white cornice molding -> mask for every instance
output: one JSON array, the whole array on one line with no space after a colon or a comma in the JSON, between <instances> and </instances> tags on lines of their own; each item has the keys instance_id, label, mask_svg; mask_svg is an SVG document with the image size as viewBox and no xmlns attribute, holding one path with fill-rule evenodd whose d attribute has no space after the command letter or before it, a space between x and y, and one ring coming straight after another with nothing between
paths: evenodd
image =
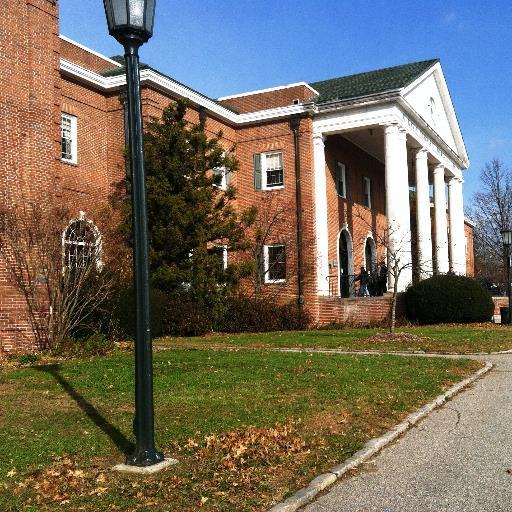
<instances>
[{"instance_id":1,"label":"white cornice molding","mask_svg":"<svg viewBox=\"0 0 512 512\"><path fill-rule=\"evenodd\" d=\"M220 101L238 98L260 94L282 90L290 88L304 86L310 90L314 94L318 96L320 94L315 89L305 82L298 82L296 83L269 88L247 92L224 96L217 99Z\"/></svg>"},{"instance_id":2,"label":"white cornice molding","mask_svg":"<svg viewBox=\"0 0 512 512\"><path fill-rule=\"evenodd\" d=\"M187 98L196 105L206 108L213 114L235 125L241 125L288 117L292 115L307 113L314 114L314 131L324 134L347 131L367 126L399 123L424 146L428 148L435 158L442 162L456 175L469 166L465 151L462 157L453 151L450 147L411 106L402 96L399 89L376 95L371 95L318 105L309 102L304 104L280 107L242 114L238 114L226 108L218 103L179 83L150 69L142 69L140 81L151 85L173 95ZM124 74L108 77L98 74L65 59L61 59L61 73L105 91L113 91L127 84Z\"/></svg>"},{"instance_id":3,"label":"white cornice molding","mask_svg":"<svg viewBox=\"0 0 512 512\"><path fill-rule=\"evenodd\" d=\"M140 74L142 83L147 83L168 93L186 98L199 106L206 108L212 113L234 124L248 124L273 119L277 119L303 113L311 110L311 105L292 105L243 114L238 114L220 105L214 101L169 78L162 75L150 69L143 69ZM65 75L86 83L94 87L107 91L115 90L126 85L126 79L124 75L105 77L65 59L61 59L61 72Z\"/></svg>"},{"instance_id":4,"label":"white cornice molding","mask_svg":"<svg viewBox=\"0 0 512 512\"><path fill-rule=\"evenodd\" d=\"M99 53L61 34L59 36L60 39L73 45L91 54L96 56L117 67L122 67L122 64Z\"/></svg>"},{"instance_id":5,"label":"white cornice molding","mask_svg":"<svg viewBox=\"0 0 512 512\"><path fill-rule=\"evenodd\" d=\"M467 216L463 218L466 225L467 223L470 227L474 228L476 227L476 223L468 217Z\"/></svg>"},{"instance_id":6,"label":"white cornice molding","mask_svg":"<svg viewBox=\"0 0 512 512\"><path fill-rule=\"evenodd\" d=\"M401 98L398 101L398 105L403 117L400 122L405 123L405 127L411 134L414 137L433 154L436 158L444 163L449 160L451 164L449 167L452 171L454 166L458 172L469 167L469 161L456 153L442 138L412 107L405 99ZM435 147L435 153L432 151Z\"/></svg>"}]
</instances>

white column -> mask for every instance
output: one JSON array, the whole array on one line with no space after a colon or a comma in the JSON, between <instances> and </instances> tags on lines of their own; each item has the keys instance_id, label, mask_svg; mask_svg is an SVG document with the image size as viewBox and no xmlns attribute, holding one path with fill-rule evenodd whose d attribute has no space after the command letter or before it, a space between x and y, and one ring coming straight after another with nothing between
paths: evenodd
<instances>
[{"instance_id":1,"label":"white column","mask_svg":"<svg viewBox=\"0 0 512 512\"><path fill-rule=\"evenodd\" d=\"M463 180L457 177L452 177L448 182L449 217L450 237L451 269L457 274L462 275L466 275L466 257L465 242L464 221L463 198L463 192L462 190Z\"/></svg>"},{"instance_id":2,"label":"white column","mask_svg":"<svg viewBox=\"0 0 512 512\"><path fill-rule=\"evenodd\" d=\"M418 260L419 274L420 278L428 278L432 273L433 261L432 246L430 204L430 194L428 176L427 150L421 147L416 154L416 210L418 249Z\"/></svg>"},{"instance_id":3,"label":"white column","mask_svg":"<svg viewBox=\"0 0 512 512\"><path fill-rule=\"evenodd\" d=\"M435 167L433 174L434 178L434 196L435 218L435 248L437 264L437 273L447 273L449 270L448 245L447 225L446 202L446 197L444 173L444 165L439 165Z\"/></svg>"},{"instance_id":4,"label":"white column","mask_svg":"<svg viewBox=\"0 0 512 512\"><path fill-rule=\"evenodd\" d=\"M314 161L314 179L315 201L316 248L317 274L317 291L318 295L329 296L329 285L328 278L329 274L328 253L328 232L327 209L326 172L326 167L324 137L321 133L314 133L313 137Z\"/></svg>"},{"instance_id":5,"label":"white column","mask_svg":"<svg viewBox=\"0 0 512 512\"><path fill-rule=\"evenodd\" d=\"M390 125L385 128L385 176L386 210L388 225L388 285L391 289L394 284L393 265L400 269L397 286L398 291L404 291L412 280L410 212L408 171L407 158L406 133L396 125Z\"/></svg>"}]
</instances>

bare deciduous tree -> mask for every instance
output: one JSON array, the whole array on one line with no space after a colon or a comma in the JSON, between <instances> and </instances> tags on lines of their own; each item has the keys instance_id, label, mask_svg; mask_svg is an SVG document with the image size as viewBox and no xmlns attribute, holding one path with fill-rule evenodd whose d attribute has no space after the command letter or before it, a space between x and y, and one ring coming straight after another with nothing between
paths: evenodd
<instances>
[{"instance_id":1,"label":"bare deciduous tree","mask_svg":"<svg viewBox=\"0 0 512 512\"><path fill-rule=\"evenodd\" d=\"M399 294L398 289L403 280L405 271L413 271L413 260L411 250L411 232L401 234L399 229L394 229L388 225L382 229L372 229L371 223L357 210L354 215L358 220L367 225L375 240L378 249L379 246L385 248L387 259L387 264L388 284L391 289L388 288L392 295L392 303L389 318L389 328L391 333L395 332L396 324L396 312L397 302ZM423 262L426 268L415 270L424 275L432 272L432 260Z\"/></svg>"},{"instance_id":2,"label":"bare deciduous tree","mask_svg":"<svg viewBox=\"0 0 512 512\"><path fill-rule=\"evenodd\" d=\"M295 210L293 204L281 203L277 195L270 193L265 195L261 198L261 202L257 208L257 213L248 240L250 245L251 257L256 264L256 268L252 280L253 295L256 297L260 296L262 292L262 286L267 280L269 272L273 270L270 265L265 268L264 261L264 246L271 244L281 244L286 247L285 258L289 261L295 252L296 241L294 234L290 229L288 220ZM278 287L268 293L275 296L280 292ZM291 270L289 265L287 265L287 280L291 275ZM286 265L286 261L282 262Z\"/></svg>"},{"instance_id":3,"label":"bare deciduous tree","mask_svg":"<svg viewBox=\"0 0 512 512\"><path fill-rule=\"evenodd\" d=\"M479 275L484 278L501 285L504 281L503 270L503 249L500 231L505 228L510 228L512 219L512 171L499 160L495 158L483 168L480 174L480 182L479 191L474 195L471 206L467 210L467 214L475 222L474 243L475 257Z\"/></svg>"},{"instance_id":4,"label":"bare deciduous tree","mask_svg":"<svg viewBox=\"0 0 512 512\"><path fill-rule=\"evenodd\" d=\"M101 244L88 231L85 219L76 219L74 239L65 240L64 235L69 218L64 211L58 210L49 211L25 201L22 206L16 205L6 206L0 212L0 256L5 261L11 284L23 298L26 306L26 316L36 342L40 349L60 350L72 334L87 327L92 319L111 292L113 281L112 277L101 269Z\"/></svg>"}]
</instances>

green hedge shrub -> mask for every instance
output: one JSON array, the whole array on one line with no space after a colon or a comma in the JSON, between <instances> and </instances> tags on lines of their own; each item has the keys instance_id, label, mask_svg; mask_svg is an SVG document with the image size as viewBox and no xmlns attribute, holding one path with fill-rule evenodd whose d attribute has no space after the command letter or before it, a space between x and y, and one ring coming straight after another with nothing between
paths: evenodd
<instances>
[{"instance_id":1,"label":"green hedge shrub","mask_svg":"<svg viewBox=\"0 0 512 512\"><path fill-rule=\"evenodd\" d=\"M200 336L213 331L234 333L239 332L262 332L306 329L312 323L308 313L298 309L296 302L281 304L271 299L257 299L242 297L225 298L221 305L200 303L186 293L170 296L159 289L152 289L151 294L152 335L155 338L168 335L185 336ZM110 306L99 324L101 325L100 331L113 340L135 338L135 308L133 287L126 287L117 291L110 301Z\"/></svg>"},{"instance_id":2,"label":"green hedge shrub","mask_svg":"<svg viewBox=\"0 0 512 512\"><path fill-rule=\"evenodd\" d=\"M300 311L295 302L286 304L278 304L274 300L264 299L240 298L231 298L228 303L227 311L223 319L217 327L217 331L234 333L239 332L263 332L293 330L302 330L307 328L311 321L309 314L305 311Z\"/></svg>"},{"instance_id":3,"label":"green hedge shrub","mask_svg":"<svg viewBox=\"0 0 512 512\"><path fill-rule=\"evenodd\" d=\"M409 320L416 321L421 324L486 322L491 319L494 307L490 293L477 281L467 277L448 274L444 275L434 276L409 287L405 294L406 313Z\"/></svg>"},{"instance_id":4,"label":"green hedge shrub","mask_svg":"<svg viewBox=\"0 0 512 512\"><path fill-rule=\"evenodd\" d=\"M132 286L118 290L112 300L112 306L108 316L108 321L103 324L109 324L106 329L111 337L118 338L135 338L135 333L136 311L134 290ZM153 337L159 337L166 334L165 324L164 320L166 316L168 305L168 296L163 292L157 289L151 289L150 295L151 313L151 328Z\"/></svg>"}]
</instances>

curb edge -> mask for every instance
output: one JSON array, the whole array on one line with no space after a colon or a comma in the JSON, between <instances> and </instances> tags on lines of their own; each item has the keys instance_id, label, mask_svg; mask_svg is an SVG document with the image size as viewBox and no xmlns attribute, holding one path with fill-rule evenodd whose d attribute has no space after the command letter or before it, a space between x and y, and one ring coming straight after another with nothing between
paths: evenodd
<instances>
[{"instance_id":1,"label":"curb edge","mask_svg":"<svg viewBox=\"0 0 512 512\"><path fill-rule=\"evenodd\" d=\"M445 392L407 416L404 420L381 436L370 440L357 452L344 462L332 468L327 472L316 477L306 487L299 490L284 501L273 506L268 512L294 512L300 508L312 502L320 492L331 486L346 473L369 459L410 429L420 421L451 398L476 381L491 370L495 365L487 361L485 366L466 379L454 385Z\"/></svg>"}]
</instances>

